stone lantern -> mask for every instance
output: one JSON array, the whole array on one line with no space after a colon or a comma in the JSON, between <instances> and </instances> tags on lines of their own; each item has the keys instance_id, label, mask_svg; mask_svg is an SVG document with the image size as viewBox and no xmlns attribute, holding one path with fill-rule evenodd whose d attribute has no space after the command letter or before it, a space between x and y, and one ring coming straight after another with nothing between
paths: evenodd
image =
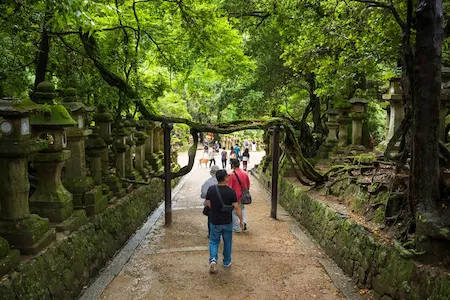
<instances>
[{"instance_id":1,"label":"stone lantern","mask_svg":"<svg viewBox=\"0 0 450 300\"><path fill-rule=\"evenodd\" d=\"M148 178L149 172L145 165L145 144L148 139L148 138L147 134L143 131L137 131L135 135L136 139L136 148L135 165L136 169L140 174L143 178Z\"/></svg>"},{"instance_id":2,"label":"stone lantern","mask_svg":"<svg viewBox=\"0 0 450 300\"><path fill-rule=\"evenodd\" d=\"M450 106L450 68L448 67L442 67L442 85L441 94L440 117L440 137L445 143L446 134L445 130L446 124L445 120Z\"/></svg>"},{"instance_id":3,"label":"stone lantern","mask_svg":"<svg viewBox=\"0 0 450 300\"><path fill-rule=\"evenodd\" d=\"M129 147L127 144L127 140L128 132L124 127L123 123L119 123L118 128L115 134L113 145L116 153L115 160L116 174L120 180L126 178L125 174L126 170L126 164L125 153ZM131 192L132 184L125 184L126 188L126 192Z\"/></svg>"},{"instance_id":4,"label":"stone lantern","mask_svg":"<svg viewBox=\"0 0 450 300\"><path fill-rule=\"evenodd\" d=\"M141 122L140 129L138 130L145 131L148 137L145 142L145 158L147 162L151 165L151 160L153 159L152 155L154 151L153 136L154 132L155 124L146 120L145 121L142 115L140 118Z\"/></svg>"},{"instance_id":5,"label":"stone lantern","mask_svg":"<svg viewBox=\"0 0 450 300\"><path fill-rule=\"evenodd\" d=\"M49 229L49 220L40 216L30 214L29 201L28 160L30 155L46 148L47 143L31 137L30 121L29 116L30 112L41 108L30 100L9 99L0 99L1 136L0 143L0 235L8 241L10 245L26 254L34 254L46 247L55 239L55 229Z\"/></svg>"},{"instance_id":6,"label":"stone lantern","mask_svg":"<svg viewBox=\"0 0 450 300\"><path fill-rule=\"evenodd\" d=\"M402 97L402 92L400 84L400 77L395 77L390 79L388 93L383 95L382 98L386 101L388 101L390 106L389 115L389 128L386 139L387 144L393 136L395 132L400 126L405 115L403 102Z\"/></svg>"},{"instance_id":7,"label":"stone lantern","mask_svg":"<svg viewBox=\"0 0 450 300\"><path fill-rule=\"evenodd\" d=\"M106 106L102 104L98 106L98 111L93 118L97 127L99 125L99 137L105 142L107 146L107 150L102 155L101 161L102 167L102 182L107 185L114 194L120 197L125 196L125 191L122 186L122 183L117 176L114 175L109 172L109 157L110 147L113 143L112 132L112 123L113 117L107 110Z\"/></svg>"},{"instance_id":8,"label":"stone lantern","mask_svg":"<svg viewBox=\"0 0 450 300\"><path fill-rule=\"evenodd\" d=\"M338 146L342 148L346 147L348 144L348 125L350 120L349 115L349 109L347 108L339 108L338 110L339 114L338 119L339 127L339 131Z\"/></svg>"},{"instance_id":9,"label":"stone lantern","mask_svg":"<svg viewBox=\"0 0 450 300\"><path fill-rule=\"evenodd\" d=\"M142 147L141 151L141 155L143 155L143 164L144 170L147 174L144 178L148 178L148 174L149 174L151 169L149 161L147 159L147 149L150 148L151 144L151 139L147 132L150 132L153 127L153 126L149 121L145 120L143 116L142 115L137 123L137 128L138 132L141 132L145 134L144 144ZM136 137L139 139L139 136ZM136 150L137 154L138 150Z\"/></svg>"},{"instance_id":10,"label":"stone lantern","mask_svg":"<svg viewBox=\"0 0 450 300\"><path fill-rule=\"evenodd\" d=\"M339 129L338 116L338 110L333 108L330 109L325 112L328 116L328 120L326 123L327 126L329 131L327 137L325 141L322 145L319 150L318 157L326 159L331 151L336 145L338 142L337 133L338 127Z\"/></svg>"},{"instance_id":11,"label":"stone lantern","mask_svg":"<svg viewBox=\"0 0 450 300\"><path fill-rule=\"evenodd\" d=\"M124 122L124 127L128 130L127 144L129 147L125 153L126 165L125 164L126 170L126 178L133 180L142 180L138 171L134 167L134 153L136 142L135 133L136 135L136 127L137 123L131 114L128 114L126 119Z\"/></svg>"},{"instance_id":12,"label":"stone lantern","mask_svg":"<svg viewBox=\"0 0 450 300\"><path fill-rule=\"evenodd\" d=\"M352 121L352 144L354 148L359 148L363 151L362 147L362 130L363 120L365 120L367 116L365 112L365 108L368 102L368 100L360 98L353 98L348 101L352 104L352 112L350 113L350 117Z\"/></svg>"},{"instance_id":13,"label":"stone lantern","mask_svg":"<svg viewBox=\"0 0 450 300\"><path fill-rule=\"evenodd\" d=\"M88 107L78 100L75 88L69 88L64 91L64 100L61 104L71 113L73 119L77 121L77 126L65 129L68 139L68 148L71 154L65 165L65 174L63 182L66 189L72 193L73 197L74 209L84 209L89 214L89 210L88 206L92 208L93 204L87 205L100 199L98 197L98 188L94 188L94 182L93 178L87 176L86 164L85 143L86 137L92 134L91 130L85 128L85 121L87 118L87 114L95 110L95 107Z\"/></svg>"},{"instance_id":14,"label":"stone lantern","mask_svg":"<svg viewBox=\"0 0 450 300\"><path fill-rule=\"evenodd\" d=\"M96 192L95 197L92 197L90 202L86 204L86 209L89 215L96 214L104 210L107 206L108 200L112 199L112 193L107 185L103 186L102 177L102 157L104 153L108 151L106 143L99 136L100 128L97 126L92 128L92 134L86 142L87 157L89 158L91 175L93 177L95 186L94 191Z\"/></svg>"},{"instance_id":15,"label":"stone lantern","mask_svg":"<svg viewBox=\"0 0 450 300\"><path fill-rule=\"evenodd\" d=\"M67 148L67 138L65 129L77 126L77 122L71 118L65 107L54 103L55 94L53 85L48 82L41 82L36 88L36 92L35 96L38 103L44 105L41 112L32 116L30 121L34 135L48 141L49 147L34 155L33 162L39 177L37 189L30 199L30 205L32 212L44 217L49 218L52 223L61 223L57 226L57 230L66 230L67 223L60 224L72 215L73 211L73 196L63 185L61 181L61 174L64 163L70 158L70 152Z\"/></svg>"}]
</instances>

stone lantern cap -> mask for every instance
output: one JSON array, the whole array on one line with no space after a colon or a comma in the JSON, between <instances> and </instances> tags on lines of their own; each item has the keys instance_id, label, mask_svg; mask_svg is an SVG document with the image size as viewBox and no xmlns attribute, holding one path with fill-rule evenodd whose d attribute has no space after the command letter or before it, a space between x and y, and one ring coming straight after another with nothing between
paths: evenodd
<instances>
[{"instance_id":1,"label":"stone lantern cap","mask_svg":"<svg viewBox=\"0 0 450 300\"><path fill-rule=\"evenodd\" d=\"M60 103L67 109L73 113L74 112L87 113L92 112L96 110L96 107L92 106L91 107L87 106L83 103L80 100L77 96L77 93L75 88L67 88L64 92L64 101Z\"/></svg>"},{"instance_id":2,"label":"stone lantern cap","mask_svg":"<svg viewBox=\"0 0 450 300\"><path fill-rule=\"evenodd\" d=\"M148 137L148 136L145 132L141 131L139 131L135 133L135 136L137 140L136 142L137 146L139 146L145 144L146 140Z\"/></svg>"},{"instance_id":3,"label":"stone lantern cap","mask_svg":"<svg viewBox=\"0 0 450 300\"><path fill-rule=\"evenodd\" d=\"M17 117L28 114L29 112L40 109L39 105L28 99L10 98L4 98L0 100L0 116L17 116Z\"/></svg>"},{"instance_id":4,"label":"stone lantern cap","mask_svg":"<svg viewBox=\"0 0 450 300\"><path fill-rule=\"evenodd\" d=\"M328 109L325 113L328 115L332 116L337 115L339 114L339 110L335 108L332 108Z\"/></svg>"},{"instance_id":5,"label":"stone lantern cap","mask_svg":"<svg viewBox=\"0 0 450 300\"><path fill-rule=\"evenodd\" d=\"M128 113L126 117L126 121L129 121L130 124L129 127L136 127L137 125L137 121L133 116L132 114Z\"/></svg>"},{"instance_id":6,"label":"stone lantern cap","mask_svg":"<svg viewBox=\"0 0 450 300\"><path fill-rule=\"evenodd\" d=\"M94 126L96 127L91 127L92 131L92 133L89 137L86 142L86 148L90 150L101 149L103 150L106 149L107 145L103 140L103 139L99 137L99 130L100 130L98 126Z\"/></svg>"},{"instance_id":7,"label":"stone lantern cap","mask_svg":"<svg viewBox=\"0 0 450 300\"><path fill-rule=\"evenodd\" d=\"M139 130L142 130L149 129L151 125L150 124L142 115L137 122L137 126Z\"/></svg>"},{"instance_id":8,"label":"stone lantern cap","mask_svg":"<svg viewBox=\"0 0 450 300\"><path fill-rule=\"evenodd\" d=\"M52 83L44 81L38 84L36 88L35 98L37 103L41 104L41 109L35 114L31 115L30 121L32 125L43 126L58 126L63 127L76 125L77 123L71 116L63 105L59 105L54 103L54 99L56 95L54 91L54 87Z\"/></svg>"},{"instance_id":9,"label":"stone lantern cap","mask_svg":"<svg viewBox=\"0 0 450 300\"><path fill-rule=\"evenodd\" d=\"M106 107L104 104L100 104L96 113L93 118L96 123L106 122L110 122L114 119L113 118L112 114L108 112Z\"/></svg>"},{"instance_id":10,"label":"stone lantern cap","mask_svg":"<svg viewBox=\"0 0 450 300\"><path fill-rule=\"evenodd\" d=\"M400 77L394 77L390 79L389 84L389 89L387 93L382 95L382 99L386 101L400 101L402 100L402 96L401 81Z\"/></svg>"},{"instance_id":11,"label":"stone lantern cap","mask_svg":"<svg viewBox=\"0 0 450 300\"><path fill-rule=\"evenodd\" d=\"M357 104L363 105L367 104L369 101L367 99L355 97L351 99L348 102L354 105L359 105Z\"/></svg>"}]
</instances>

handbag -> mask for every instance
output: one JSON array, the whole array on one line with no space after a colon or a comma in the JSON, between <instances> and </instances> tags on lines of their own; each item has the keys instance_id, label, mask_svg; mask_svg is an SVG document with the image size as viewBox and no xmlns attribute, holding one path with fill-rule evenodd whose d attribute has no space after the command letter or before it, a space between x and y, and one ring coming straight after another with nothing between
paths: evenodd
<instances>
[{"instance_id":1,"label":"handbag","mask_svg":"<svg viewBox=\"0 0 450 300\"><path fill-rule=\"evenodd\" d=\"M228 212L226 213L232 212L233 208L234 208L233 205L225 205L221 196L220 192L218 188L218 185L216 185L215 188L222 206L221 208L221 212Z\"/></svg>"},{"instance_id":2,"label":"handbag","mask_svg":"<svg viewBox=\"0 0 450 300\"><path fill-rule=\"evenodd\" d=\"M203 211L203 215L208 216L210 212L211 208L210 210L210 207L206 206L204 206Z\"/></svg>"},{"instance_id":3,"label":"handbag","mask_svg":"<svg viewBox=\"0 0 450 300\"><path fill-rule=\"evenodd\" d=\"M243 187L241 182L236 172L234 172L235 175L238 181L241 188L242 193L241 198L241 203L247 205L252 203L252 198L250 193L249 190Z\"/></svg>"}]
</instances>

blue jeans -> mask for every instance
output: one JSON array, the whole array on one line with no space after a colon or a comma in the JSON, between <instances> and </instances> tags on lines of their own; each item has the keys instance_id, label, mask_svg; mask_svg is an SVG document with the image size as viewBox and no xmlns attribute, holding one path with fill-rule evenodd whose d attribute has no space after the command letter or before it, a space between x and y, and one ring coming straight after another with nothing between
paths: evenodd
<instances>
[{"instance_id":1,"label":"blue jeans","mask_svg":"<svg viewBox=\"0 0 450 300\"><path fill-rule=\"evenodd\" d=\"M220 237L222 236L224 244L223 251L223 265L227 265L231 263L232 241L232 230L233 224L219 225L210 224L210 241L209 245L210 253L210 262L214 261L217 262L218 260L218 249L220 241Z\"/></svg>"},{"instance_id":2,"label":"blue jeans","mask_svg":"<svg viewBox=\"0 0 450 300\"><path fill-rule=\"evenodd\" d=\"M233 231L237 232L241 232L239 218L236 213L234 209L232 212L233 227ZM244 223L247 223L247 220L245 211L245 207L243 204L239 203L239 207L240 206L243 219Z\"/></svg>"}]
</instances>

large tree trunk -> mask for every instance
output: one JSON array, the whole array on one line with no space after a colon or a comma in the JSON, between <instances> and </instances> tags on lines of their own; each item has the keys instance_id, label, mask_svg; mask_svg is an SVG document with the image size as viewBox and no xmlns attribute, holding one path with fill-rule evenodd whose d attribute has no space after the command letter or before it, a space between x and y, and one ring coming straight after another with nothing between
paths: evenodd
<instances>
[{"instance_id":1,"label":"large tree trunk","mask_svg":"<svg viewBox=\"0 0 450 300\"><path fill-rule=\"evenodd\" d=\"M410 190L411 197L416 206L416 228L418 235L428 235L429 224L436 218L436 204L439 198L439 115L441 84L441 57L443 38L443 17L442 0L419 0L416 17L417 26L414 77L413 112L413 130Z\"/></svg>"},{"instance_id":2,"label":"large tree trunk","mask_svg":"<svg viewBox=\"0 0 450 300\"><path fill-rule=\"evenodd\" d=\"M321 108L320 99L315 93L316 86L314 73L310 73L307 78L307 81L309 85L309 93L310 101L312 109L312 114L314 125L314 132L320 134L324 133L323 132L322 122L321 117Z\"/></svg>"},{"instance_id":3,"label":"large tree trunk","mask_svg":"<svg viewBox=\"0 0 450 300\"><path fill-rule=\"evenodd\" d=\"M39 45L39 49L37 55L35 81L34 88L41 82L45 81L46 74L49 56L50 46L50 37L46 28L46 24L50 18L49 14L46 12L44 19L43 27L42 28L41 39Z\"/></svg>"}]
</instances>

